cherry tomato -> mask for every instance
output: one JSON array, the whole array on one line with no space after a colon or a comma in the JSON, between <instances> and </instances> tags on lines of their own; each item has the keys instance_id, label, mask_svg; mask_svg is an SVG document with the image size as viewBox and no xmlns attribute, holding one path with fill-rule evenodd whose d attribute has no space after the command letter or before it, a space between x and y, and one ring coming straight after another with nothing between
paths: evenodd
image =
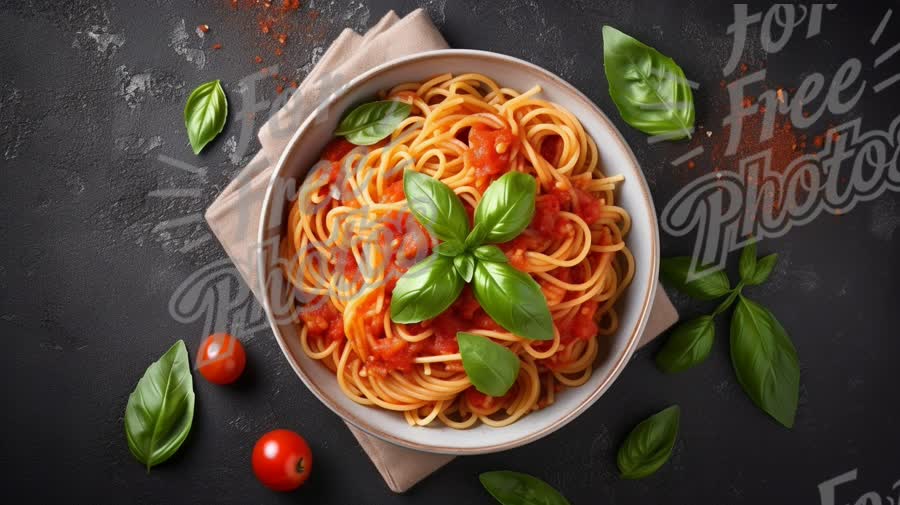
<instances>
[{"instance_id":1,"label":"cherry tomato","mask_svg":"<svg viewBox=\"0 0 900 505\"><path fill-rule=\"evenodd\" d=\"M196 364L199 371L209 382L222 385L234 382L243 372L246 362L246 352L238 339L229 334L223 333L216 333L206 338L199 349Z\"/></svg>"},{"instance_id":2,"label":"cherry tomato","mask_svg":"<svg viewBox=\"0 0 900 505\"><path fill-rule=\"evenodd\" d=\"M254 473L260 482L269 488L278 491L291 491L301 486L309 477L313 462L311 451L305 440L295 432L284 429L278 429L265 434L255 444L252 455L252 464Z\"/></svg>"}]
</instances>

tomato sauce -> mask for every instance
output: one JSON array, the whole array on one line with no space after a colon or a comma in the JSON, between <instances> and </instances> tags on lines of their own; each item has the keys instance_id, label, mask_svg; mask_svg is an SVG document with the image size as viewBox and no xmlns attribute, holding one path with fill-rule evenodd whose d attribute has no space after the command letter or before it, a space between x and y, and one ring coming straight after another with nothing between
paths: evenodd
<instances>
[{"instance_id":1,"label":"tomato sauce","mask_svg":"<svg viewBox=\"0 0 900 505\"><path fill-rule=\"evenodd\" d=\"M367 368L381 375L386 375L392 371L409 372L413 370L414 366L414 360L418 355L422 347L422 343L410 343L398 337L379 339L372 347L372 354L368 358Z\"/></svg>"},{"instance_id":2,"label":"tomato sauce","mask_svg":"<svg viewBox=\"0 0 900 505\"><path fill-rule=\"evenodd\" d=\"M403 187L403 182L401 179L390 184L385 190L381 198L381 203L392 203L401 201L405 199L405 195Z\"/></svg>"},{"instance_id":3,"label":"tomato sauce","mask_svg":"<svg viewBox=\"0 0 900 505\"><path fill-rule=\"evenodd\" d=\"M336 309L330 300L317 297L299 311L299 315L307 327L308 336L315 338L326 338L332 341L341 342L347 339L344 331L342 314Z\"/></svg>"},{"instance_id":4,"label":"tomato sauce","mask_svg":"<svg viewBox=\"0 0 900 505\"><path fill-rule=\"evenodd\" d=\"M476 124L470 128L468 138L469 149L465 153L466 161L475 168L476 180L476 187L483 190L494 180L508 171L511 154L516 146L518 141L509 128L493 129L482 124Z\"/></svg>"},{"instance_id":5,"label":"tomato sauce","mask_svg":"<svg viewBox=\"0 0 900 505\"><path fill-rule=\"evenodd\" d=\"M553 166L557 166L563 149L563 142L561 137L554 135L544 139L541 145L540 153L543 158Z\"/></svg>"},{"instance_id":6,"label":"tomato sauce","mask_svg":"<svg viewBox=\"0 0 900 505\"><path fill-rule=\"evenodd\" d=\"M342 137L334 139L327 144L322 153L320 158L333 162L339 162L352 150L357 147Z\"/></svg>"},{"instance_id":7,"label":"tomato sauce","mask_svg":"<svg viewBox=\"0 0 900 505\"><path fill-rule=\"evenodd\" d=\"M481 411L487 411L505 404L508 399L512 397L515 387L514 385L507 393L507 394L501 397L493 397L480 392L474 387L468 388L465 392L465 397L469 405Z\"/></svg>"}]
</instances>

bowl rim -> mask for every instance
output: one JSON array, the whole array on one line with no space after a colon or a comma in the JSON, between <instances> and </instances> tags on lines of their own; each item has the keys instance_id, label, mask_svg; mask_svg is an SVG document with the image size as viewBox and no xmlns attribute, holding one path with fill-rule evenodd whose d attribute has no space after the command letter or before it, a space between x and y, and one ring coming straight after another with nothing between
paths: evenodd
<instances>
[{"instance_id":1,"label":"bowl rim","mask_svg":"<svg viewBox=\"0 0 900 505\"><path fill-rule=\"evenodd\" d=\"M314 396L345 422L367 434L395 445L422 452L452 455L471 455L492 453L512 449L538 440L558 430L579 416L599 399L618 377L636 350L647 323L652 304L656 295L660 253L657 215L646 179L634 153L620 132L605 113L590 99L574 86L552 72L530 62L508 55L487 51L467 49L443 49L418 53L394 59L379 65L350 80L330 94L314 109L293 134L282 152L267 183L265 195L262 203L257 241L257 271L262 297L262 304L272 331L283 354L296 374ZM272 250L267 245L267 227L275 193L275 188L293 152L297 150L299 142L315 119L338 100L381 73L396 67L443 56L481 58L521 66L564 89L601 119L632 164L639 177L639 190L650 219L650 263L649 288L640 304L640 313L626 345L607 375L579 404L548 425L506 442L466 448L438 445L425 445L410 441L373 426L330 399L329 395L319 389L306 374L292 353L276 322L271 303L267 281L271 265L266 256Z\"/></svg>"}]
</instances>

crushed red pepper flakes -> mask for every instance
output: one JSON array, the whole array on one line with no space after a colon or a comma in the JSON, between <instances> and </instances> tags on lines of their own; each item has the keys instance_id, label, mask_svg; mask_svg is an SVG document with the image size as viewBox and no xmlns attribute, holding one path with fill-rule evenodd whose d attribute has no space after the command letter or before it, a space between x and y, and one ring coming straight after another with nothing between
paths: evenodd
<instances>
[{"instance_id":1,"label":"crushed red pepper flakes","mask_svg":"<svg viewBox=\"0 0 900 505\"><path fill-rule=\"evenodd\" d=\"M199 24L197 28L200 32L204 33L208 33L209 31L209 26L206 24Z\"/></svg>"},{"instance_id":2,"label":"crushed red pepper flakes","mask_svg":"<svg viewBox=\"0 0 900 505\"><path fill-rule=\"evenodd\" d=\"M260 55L259 57L258 55L254 57L254 62L258 64L262 63L263 60Z\"/></svg>"},{"instance_id":3,"label":"crushed red pepper flakes","mask_svg":"<svg viewBox=\"0 0 900 505\"><path fill-rule=\"evenodd\" d=\"M216 43L212 45L212 49L214 50L218 50L222 49L222 44L220 43Z\"/></svg>"},{"instance_id":4,"label":"crushed red pepper flakes","mask_svg":"<svg viewBox=\"0 0 900 505\"><path fill-rule=\"evenodd\" d=\"M284 90L284 86L280 84L276 86L276 93L281 94Z\"/></svg>"}]
</instances>

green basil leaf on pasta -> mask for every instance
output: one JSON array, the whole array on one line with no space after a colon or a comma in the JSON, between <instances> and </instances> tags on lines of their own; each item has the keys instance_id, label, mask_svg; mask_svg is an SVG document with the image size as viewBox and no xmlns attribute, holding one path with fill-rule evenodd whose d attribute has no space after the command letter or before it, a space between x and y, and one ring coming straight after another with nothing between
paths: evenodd
<instances>
[{"instance_id":1,"label":"green basil leaf on pasta","mask_svg":"<svg viewBox=\"0 0 900 505\"><path fill-rule=\"evenodd\" d=\"M131 454L149 469L169 459L178 449L187 437L192 425L195 398L188 354L184 342L180 339L157 361L150 365L129 397L125 412L124 422L127 441Z\"/></svg>"},{"instance_id":2,"label":"green basil leaf on pasta","mask_svg":"<svg viewBox=\"0 0 900 505\"><path fill-rule=\"evenodd\" d=\"M543 481L527 474L509 471L493 471L480 474L479 479L487 491L502 505L570 505L569 501L550 485Z\"/></svg>"},{"instance_id":3,"label":"green basil leaf on pasta","mask_svg":"<svg viewBox=\"0 0 900 505\"><path fill-rule=\"evenodd\" d=\"M357 107L344 117L339 124L334 134L345 137L347 141L355 145L366 146L374 144L391 135L397 128L409 115L411 111L411 105L403 102L392 100L385 100L366 103Z\"/></svg>"},{"instance_id":4,"label":"green basil leaf on pasta","mask_svg":"<svg viewBox=\"0 0 900 505\"><path fill-rule=\"evenodd\" d=\"M442 242L435 248L435 252L443 256L454 257L464 252L465 251L465 247L464 243L458 240L450 240L452 241Z\"/></svg>"},{"instance_id":5,"label":"green basil leaf on pasta","mask_svg":"<svg viewBox=\"0 0 900 505\"><path fill-rule=\"evenodd\" d=\"M745 283L752 278L755 272L757 261L757 246L755 241L753 241L743 248L739 260L739 273L741 280L745 281Z\"/></svg>"},{"instance_id":6,"label":"green basil leaf on pasta","mask_svg":"<svg viewBox=\"0 0 900 505\"><path fill-rule=\"evenodd\" d=\"M659 368L668 373L678 372L689 369L705 360L711 352L714 340L714 319L710 316L703 316L680 324L673 330L661 350L656 356L656 362Z\"/></svg>"},{"instance_id":7,"label":"green basil leaf on pasta","mask_svg":"<svg viewBox=\"0 0 900 505\"><path fill-rule=\"evenodd\" d=\"M481 393L495 397L501 397L505 395L515 382L520 368L520 360L512 351L488 338L478 335L462 332L458 332L457 337L462 363L468 377L475 388Z\"/></svg>"},{"instance_id":8,"label":"green basil leaf on pasta","mask_svg":"<svg viewBox=\"0 0 900 505\"><path fill-rule=\"evenodd\" d=\"M514 334L527 339L536 340L552 340L554 336L554 327L546 299L536 281L529 275L516 269L507 263L479 261L476 265L473 281L473 292L477 301L489 316L502 327Z\"/></svg>"},{"instance_id":9,"label":"green basil leaf on pasta","mask_svg":"<svg viewBox=\"0 0 900 505\"><path fill-rule=\"evenodd\" d=\"M783 425L789 428L793 426L798 405L800 372L797 354L793 344L784 329L769 310L741 295L732 316L730 340L732 362L738 381L747 394L756 405Z\"/></svg>"},{"instance_id":10,"label":"green basil leaf on pasta","mask_svg":"<svg viewBox=\"0 0 900 505\"><path fill-rule=\"evenodd\" d=\"M661 135L670 140L689 138L694 128L695 114L692 91L683 71L671 58L610 26L604 26L602 31L604 47L604 67L609 87L609 93L620 113L623 120L633 127L650 135Z\"/></svg>"},{"instance_id":11,"label":"green basil leaf on pasta","mask_svg":"<svg viewBox=\"0 0 900 505\"><path fill-rule=\"evenodd\" d=\"M474 274L475 264L475 258L470 254L461 254L453 258L454 268L461 278L467 283L471 282Z\"/></svg>"},{"instance_id":12,"label":"green basil leaf on pasta","mask_svg":"<svg viewBox=\"0 0 900 505\"><path fill-rule=\"evenodd\" d=\"M487 234L487 228L480 224L476 223L472 229L467 236L464 243L467 249L471 249L475 248L479 246L483 243L485 238Z\"/></svg>"},{"instance_id":13,"label":"green basil leaf on pasta","mask_svg":"<svg viewBox=\"0 0 900 505\"><path fill-rule=\"evenodd\" d=\"M490 243L501 243L511 240L520 234L530 223L533 217L535 209L536 181L533 177L520 172L513 171L504 175L492 183L485 192L475 209L474 222L485 228L485 235L482 241Z\"/></svg>"},{"instance_id":14,"label":"green basil leaf on pasta","mask_svg":"<svg viewBox=\"0 0 900 505\"><path fill-rule=\"evenodd\" d=\"M745 280L745 284L753 286L762 284L767 280L774 268L777 262L778 255L774 253L759 259L756 263L754 272L752 276Z\"/></svg>"},{"instance_id":15,"label":"green basil leaf on pasta","mask_svg":"<svg viewBox=\"0 0 900 505\"><path fill-rule=\"evenodd\" d=\"M508 262L508 258L501 249L493 245L484 245L474 249L473 253L476 258L483 261L504 263Z\"/></svg>"},{"instance_id":16,"label":"green basil leaf on pasta","mask_svg":"<svg viewBox=\"0 0 900 505\"><path fill-rule=\"evenodd\" d=\"M457 273L453 265L453 259L439 254L433 254L412 267L398 280L392 295L390 308L392 321L405 324L416 323L437 316L449 307L458 297L465 283Z\"/></svg>"},{"instance_id":17,"label":"green basil leaf on pasta","mask_svg":"<svg viewBox=\"0 0 900 505\"><path fill-rule=\"evenodd\" d=\"M469 231L469 223L467 214L459 197L445 184L427 175L406 169L403 179L404 192L410 210L418 222L440 239L446 241L465 241Z\"/></svg>"},{"instance_id":18,"label":"green basil leaf on pasta","mask_svg":"<svg viewBox=\"0 0 900 505\"><path fill-rule=\"evenodd\" d=\"M730 282L724 271L704 272L699 278L688 280L692 258L686 256L681 257L665 258L660 263L660 275L666 283L698 300L709 300L721 297L730 292Z\"/></svg>"},{"instance_id":19,"label":"green basil leaf on pasta","mask_svg":"<svg viewBox=\"0 0 900 505\"><path fill-rule=\"evenodd\" d=\"M617 456L617 464L623 478L630 479L638 479L646 477L654 473L666 463L670 457L678 436L680 419L680 408L676 404L657 413L638 424L629 434L620 447Z\"/></svg>"},{"instance_id":20,"label":"green basil leaf on pasta","mask_svg":"<svg viewBox=\"0 0 900 505\"><path fill-rule=\"evenodd\" d=\"M185 125L194 154L199 154L205 146L223 130L228 113L228 106L226 97L219 80L203 83L191 92L184 109L184 117Z\"/></svg>"}]
</instances>

